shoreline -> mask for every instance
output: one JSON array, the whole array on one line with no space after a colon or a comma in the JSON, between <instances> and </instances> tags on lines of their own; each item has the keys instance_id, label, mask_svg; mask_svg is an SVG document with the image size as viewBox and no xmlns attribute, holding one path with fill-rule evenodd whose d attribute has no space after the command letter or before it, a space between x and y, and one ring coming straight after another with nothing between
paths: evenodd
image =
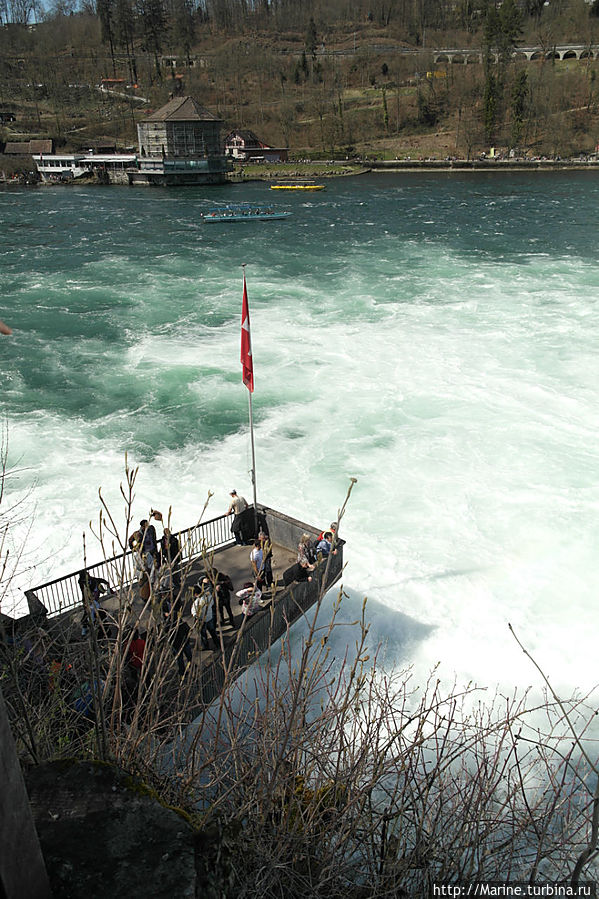
<instances>
[{"instance_id":1,"label":"shoreline","mask_svg":"<svg viewBox=\"0 0 599 899\"><path fill-rule=\"evenodd\" d=\"M317 178L328 179L362 175L372 173L397 173L431 171L447 173L458 172L513 172L582 171L599 170L599 160L556 160L552 159L522 160L453 159L449 160L373 160L364 165L352 168L346 163L315 163L313 168L304 163L301 171L281 173L272 167L263 172L237 173L230 179L230 183L242 183L252 181L291 181L295 179L312 179ZM327 171L327 165L333 169L341 165L346 167L345 171Z\"/></svg>"},{"instance_id":2,"label":"shoreline","mask_svg":"<svg viewBox=\"0 0 599 899\"><path fill-rule=\"evenodd\" d=\"M442 160L430 159L423 160L404 159L400 160L375 160L353 165L347 161L303 163L298 163L298 170L290 171L291 165L287 164L287 170L282 172L279 167L265 167L258 171L256 165L249 173L244 169L231 173L224 183L239 185L252 182L289 182L300 180L333 179L383 173L391 174L433 172L445 173L464 172L522 173L599 171L599 159L585 160L538 159L531 160L461 159ZM25 186L33 187L108 186L93 178L82 177L69 182L18 182L14 180L0 180L0 189L21 188ZM132 187L128 184L111 182L109 186Z\"/></svg>"}]
</instances>

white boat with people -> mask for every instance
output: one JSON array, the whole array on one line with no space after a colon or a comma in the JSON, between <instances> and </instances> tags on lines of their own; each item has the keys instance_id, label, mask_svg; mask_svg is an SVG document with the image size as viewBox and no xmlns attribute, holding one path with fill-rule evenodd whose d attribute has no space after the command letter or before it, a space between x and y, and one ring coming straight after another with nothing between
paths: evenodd
<instances>
[{"instance_id":1,"label":"white boat with people","mask_svg":"<svg viewBox=\"0 0 599 899\"><path fill-rule=\"evenodd\" d=\"M277 210L272 205L260 205L246 203L242 204L229 204L224 206L212 208L202 215L205 223L238 222L242 222L256 220L260 221L279 220L289 217L292 214L288 211Z\"/></svg>"}]
</instances>

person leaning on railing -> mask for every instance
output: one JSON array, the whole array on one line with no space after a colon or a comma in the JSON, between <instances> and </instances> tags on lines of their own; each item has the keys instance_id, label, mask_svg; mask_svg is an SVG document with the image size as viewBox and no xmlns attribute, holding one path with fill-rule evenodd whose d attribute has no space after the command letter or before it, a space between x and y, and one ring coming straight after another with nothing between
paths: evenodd
<instances>
[{"instance_id":1,"label":"person leaning on railing","mask_svg":"<svg viewBox=\"0 0 599 899\"><path fill-rule=\"evenodd\" d=\"M231 530L235 538L236 544L243 545L243 540L241 532L242 518L243 512L248 508L248 504L244 497L238 495L236 489L230 490L231 502L229 508L226 514L229 515L234 514L234 518L231 526Z\"/></svg>"},{"instance_id":2,"label":"person leaning on railing","mask_svg":"<svg viewBox=\"0 0 599 899\"><path fill-rule=\"evenodd\" d=\"M85 569L79 572L78 583L81 591L84 609L82 619L82 636L87 636L90 625L94 625L97 617L103 624L108 616L107 611L100 606L100 595L110 589L110 585L108 581L102 578L93 576Z\"/></svg>"}]
</instances>

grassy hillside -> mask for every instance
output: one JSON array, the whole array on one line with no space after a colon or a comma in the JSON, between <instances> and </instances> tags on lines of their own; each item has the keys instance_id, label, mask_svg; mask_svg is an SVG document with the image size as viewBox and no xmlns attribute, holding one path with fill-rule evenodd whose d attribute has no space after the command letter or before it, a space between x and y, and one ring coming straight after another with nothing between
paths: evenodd
<instances>
[{"instance_id":1,"label":"grassy hillside","mask_svg":"<svg viewBox=\"0 0 599 899\"><path fill-rule=\"evenodd\" d=\"M192 35L182 36L173 13L165 22L161 40L153 45L147 34L132 27L130 37L117 39L116 25L108 36L99 16L86 11L67 16L57 11L34 29L13 25L0 28L0 110L14 110L17 121L0 126L0 141L53 136L59 148L80 149L107 137L119 147L136 146L135 123L178 91L192 95L223 118L226 128L250 128L272 146L289 146L293 158L350 158L356 155L382 158L474 156L493 145L541 155L568 155L593 152L599 133L596 77L599 63L593 59L559 61L550 58L531 63L501 57L502 42L543 47L548 55L557 43L591 44L599 39L599 20L585 0L554 0L553 8L536 4L537 14L520 13L517 30L505 37L511 25L502 21L489 28L489 4L434 4L436 18L424 29L406 15L380 24L385 12L362 14L355 20L326 23L315 16L302 28L280 30L271 12L271 21L242 19L220 27L216 13L196 13ZM434 48L453 47L492 51L485 63L434 65ZM445 16L448 28L438 28L440 7L474 9L470 19ZM97 86L106 76L124 79L112 93L102 93Z\"/></svg>"}]
</instances>

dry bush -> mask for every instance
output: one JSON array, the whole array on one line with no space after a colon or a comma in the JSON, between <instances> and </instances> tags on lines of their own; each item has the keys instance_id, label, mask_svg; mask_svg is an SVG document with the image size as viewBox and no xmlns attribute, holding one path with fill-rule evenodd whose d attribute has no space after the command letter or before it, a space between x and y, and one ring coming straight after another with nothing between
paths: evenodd
<instances>
[{"instance_id":1,"label":"dry bush","mask_svg":"<svg viewBox=\"0 0 599 899\"><path fill-rule=\"evenodd\" d=\"M358 622L343 622L344 590L334 600L322 597L305 617L301 642L289 633L237 678L238 657L222 655L226 683L219 697L190 723L190 714L197 704L197 681L188 673L180 680L152 595L148 601L147 649L138 690L127 690L126 663L132 594L121 581L121 607L110 639L92 627L88 641L71 641L69 630L38 630L18 645L4 646L2 682L21 754L31 763L62 756L101 757L145 778L166 803L186 808L202 833L215 833L234 846L236 862L221 895L310 897L427 895L435 882L518 879L567 881L592 874L597 842L597 773L590 727L596 713L589 697L560 700L551 690L535 705L526 694L488 696L474 687L445 689L434 670L425 685L418 685L410 671L386 671L369 642L366 602ZM104 507L100 532L105 549L115 540L125 547L132 517L135 473L128 472L124 493L127 509L123 538ZM73 708L73 684L101 685L88 691L89 707L84 715ZM349 649L343 658L335 658L331 646L343 632Z\"/></svg>"}]
</instances>

